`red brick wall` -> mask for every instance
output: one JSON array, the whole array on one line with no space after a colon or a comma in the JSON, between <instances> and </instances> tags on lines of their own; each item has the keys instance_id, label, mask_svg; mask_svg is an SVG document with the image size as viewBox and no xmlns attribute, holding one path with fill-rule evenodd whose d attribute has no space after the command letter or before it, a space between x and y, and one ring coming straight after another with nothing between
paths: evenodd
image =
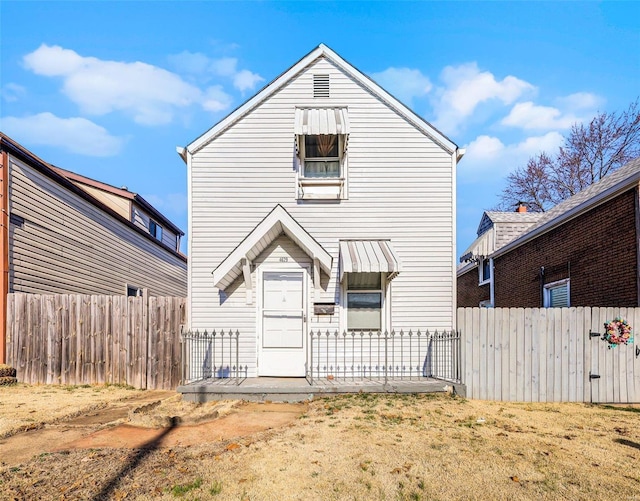
<instances>
[{"instance_id":1,"label":"red brick wall","mask_svg":"<svg viewBox=\"0 0 640 501\"><path fill-rule=\"evenodd\" d=\"M478 273L478 268L476 267L457 278L457 307L477 307L481 301L490 299L490 290L488 284L481 286L478 285L479 278Z\"/></svg>"},{"instance_id":2,"label":"red brick wall","mask_svg":"<svg viewBox=\"0 0 640 501\"><path fill-rule=\"evenodd\" d=\"M494 260L495 288L495 307L542 307L540 267L544 266L544 284L570 277L570 306L609 306L630 307L639 305L637 294L637 240L635 220L635 200L638 195L637 189L632 189L524 245Z\"/></svg>"}]
</instances>

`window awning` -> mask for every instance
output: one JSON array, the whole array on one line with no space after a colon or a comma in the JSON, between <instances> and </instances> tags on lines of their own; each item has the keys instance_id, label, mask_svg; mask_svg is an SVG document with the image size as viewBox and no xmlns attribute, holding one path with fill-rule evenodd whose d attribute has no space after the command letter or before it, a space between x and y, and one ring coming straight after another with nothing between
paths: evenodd
<instances>
[{"instance_id":1,"label":"window awning","mask_svg":"<svg viewBox=\"0 0 640 501\"><path fill-rule=\"evenodd\" d=\"M401 262L394 250L389 240L340 240L340 280L342 280L345 273L387 273L389 281L394 278L402 271Z\"/></svg>"},{"instance_id":2,"label":"window awning","mask_svg":"<svg viewBox=\"0 0 640 501\"><path fill-rule=\"evenodd\" d=\"M295 113L295 127L294 131L296 135L333 135L340 134L345 135L349 134L349 124L347 108L296 108Z\"/></svg>"}]
</instances>

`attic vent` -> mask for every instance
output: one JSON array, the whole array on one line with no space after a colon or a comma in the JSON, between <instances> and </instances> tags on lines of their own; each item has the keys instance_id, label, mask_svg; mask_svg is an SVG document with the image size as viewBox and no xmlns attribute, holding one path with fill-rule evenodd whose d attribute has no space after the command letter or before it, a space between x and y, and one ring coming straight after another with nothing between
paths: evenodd
<instances>
[{"instance_id":1,"label":"attic vent","mask_svg":"<svg viewBox=\"0 0 640 501\"><path fill-rule=\"evenodd\" d=\"M314 74L314 86L313 91L314 98L329 98L329 74Z\"/></svg>"}]
</instances>

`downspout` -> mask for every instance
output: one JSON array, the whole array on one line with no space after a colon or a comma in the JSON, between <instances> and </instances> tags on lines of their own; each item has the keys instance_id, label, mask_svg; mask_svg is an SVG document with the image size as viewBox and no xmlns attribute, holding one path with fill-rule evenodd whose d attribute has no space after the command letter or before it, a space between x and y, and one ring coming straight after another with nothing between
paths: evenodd
<instances>
[{"instance_id":1,"label":"downspout","mask_svg":"<svg viewBox=\"0 0 640 501\"><path fill-rule=\"evenodd\" d=\"M8 229L9 219L9 199L8 195L9 191L8 187L9 183L9 160L7 152L3 150L0 168L0 265L0 363L3 364L7 362L7 318L6 318L8 286L9 266L9 233Z\"/></svg>"},{"instance_id":2,"label":"downspout","mask_svg":"<svg viewBox=\"0 0 640 501\"><path fill-rule=\"evenodd\" d=\"M492 308L495 307L495 285L494 272L494 262L493 258L489 258L490 268L490 303Z\"/></svg>"}]
</instances>

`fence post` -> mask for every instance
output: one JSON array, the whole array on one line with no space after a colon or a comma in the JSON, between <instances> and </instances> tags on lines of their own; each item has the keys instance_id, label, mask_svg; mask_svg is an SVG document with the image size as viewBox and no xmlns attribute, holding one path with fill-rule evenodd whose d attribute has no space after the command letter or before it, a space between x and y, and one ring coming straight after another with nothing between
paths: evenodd
<instances>
[{"instance_id":1,"label":"fence post","mask_svg":"<svg viewBox=\"0 0 640 501\"><path fill-rule=\"evenodd\" d=\"M385 330L384 337L384 345L385 349L384 364L385 362L384 369L384 383L386 387L388 383L388 332L389 331Z\"/></svg>"},{"instance_id":2,"label":"fence post","mask_svg":"<svg viewBox=\"0 0 640 501\"><path fill-rule=\"evenodd\" d=\"M236 385L238 385L238 387L240 383L240 379L239 354L239 330L236 330L236 381Z\"/></svg>"},{"instance_id":3,"label":"fence post","mask_svg":"<svg viewBox=\"0 0 640 501\"><path fill-rule=\"evenodd\" d=\"M310 345L311 343L310 350L310 385L313 386L313 336L313 332L311 329L310 334Z\"/></svg>"}]
</instances>

